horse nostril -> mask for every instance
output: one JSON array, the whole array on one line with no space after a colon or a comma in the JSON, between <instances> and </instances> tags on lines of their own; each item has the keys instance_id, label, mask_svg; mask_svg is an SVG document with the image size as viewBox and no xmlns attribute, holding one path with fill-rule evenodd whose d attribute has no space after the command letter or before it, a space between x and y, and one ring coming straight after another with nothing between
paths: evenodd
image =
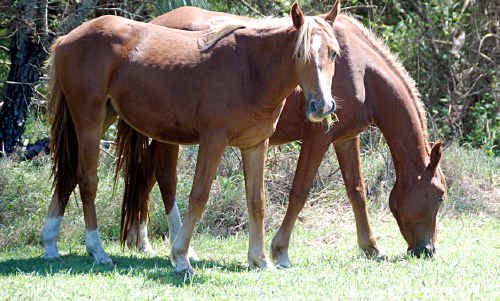
<instances>
[{"instance_id":1,"label":"horse nostril","mask_svg":"<svg viewBox=\"0 0 500 301\"><path fill-rule=\"evenodd\" d=\"M311 101L310 104L310 108L311 112L312 112L316 113L318 109L318 106L316 101Z\"/></svg>"}]
</instances>

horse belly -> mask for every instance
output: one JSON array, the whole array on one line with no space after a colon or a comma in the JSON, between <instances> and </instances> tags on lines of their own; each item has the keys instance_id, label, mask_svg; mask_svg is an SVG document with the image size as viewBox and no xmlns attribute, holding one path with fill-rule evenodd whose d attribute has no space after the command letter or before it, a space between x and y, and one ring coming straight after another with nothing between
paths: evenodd
<instances>
[{"instance_id":1,"label":"horse belly","mask_svg":"<svg viewBox=\"0 0 500 301\"><path fill-rule=\"evenodd\" d=\"M196 128L195 119L184 116L180 116L179 113L182 109L161 102L156 102L142 101L123 100L123 96L120 101L115 101L113 96L112 99L113 106L120 117L136 130L144 135L160 141L178 144L196 144L199 140L199 134Z\"/></svg>"},{"instance_id":2,"label":"horse belly","mask_svg":"<svg viewBox=\"0 0 500 301\"><path fill-rule=\"evenodd\" d=\"M229 144L232 146L236 146L242 148L247 148L252 147L260 143L271 136L274 130L273 121L271 120L269 121L260 121L258 125L254 125L244 130L241 130L234 134L232 139L231 139Z\"/></svg>"}]
</instances>

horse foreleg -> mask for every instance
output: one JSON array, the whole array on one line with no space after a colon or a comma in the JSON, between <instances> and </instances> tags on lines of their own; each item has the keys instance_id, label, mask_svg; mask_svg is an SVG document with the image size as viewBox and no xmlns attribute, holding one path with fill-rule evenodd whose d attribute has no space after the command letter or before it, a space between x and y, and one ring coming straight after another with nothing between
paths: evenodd
<instances>
[{"instance_id":1,"label":"horse foreleg","mask_svg":"<svg viewBox=\"0 0 500 301\"><path fill-rule=\"evenodd\" d=\"M173 246L174 241L182 225L180 214L175 198L176 198L176 192L177 178L176 174L179 150L179 145L160 143L153 140L152 145L153 159L156 165L155 170L156 177L161 193L165 209L169 231L169 236L170 246ZM188 257L193 260L198 260L197 254L192 247L189 247L188 252Z\"/></svg>"},{"instance_id":2,"label":"horse foreleg","mask_svg":"<svg viewBox=\"0 0 500 301\"><path fill-rule=\"evenodd\" d=\"M215 133L201 135L196 168L191 193L190 192L189 210L185 216L183 224L174 241L171 252L171 262L176 267L176 272L181 272L194 273L187 255L191 238L196 224L204 210L209 196L211 185L215 177L218 166L225 148L229 144L225 133L217 132Z\"/></svg>"},{"instance_id":3,"label":"horse foreleg","mask_svg":"<svg viewBox=\"0 0 500 301\"><path fill-rule=\"evenodd\" d=\"M366 199L364 183L362 176L360 161L360 140L358 135L355 138L335 143L334 145L347 193L354 212L356 223L358 245L367 256L379 256L379 251L377 247L375 239L370 226L366 205Z\"/></svg>"},{"instance_id":4,"label":"horse foreleg","mask_svg":"<svg viewBox=\"0 0 500 301\"><path fill-rule=\"evenodd\" d=\"M282 223L278 231L272 241L271 248L271 256L274 262L280 267L285 268L290 266L290 262L288 252L290 237L297 218L304 206L315 176L324 155L328 149L330 143L324 135L313 132L305 134L300 153L291 191L289 197L289 202L286 214Z\"/></svg>"},{"instance_id":5,"label":"horse foreleg","mask_svg":"<svg viewBox=\"0 0 500 301\"><path fill-rule=\"evenodd\" d=\"M249 239L248 260L250 267L263 268L269 268L273 266L268 262L264 252L264 226L265 204L264 177L264 168L268 143L268 138L266 141L250 149L242 149L241 151L243 162L247 202L249 221Z\"/></svg>"}]
</instances>

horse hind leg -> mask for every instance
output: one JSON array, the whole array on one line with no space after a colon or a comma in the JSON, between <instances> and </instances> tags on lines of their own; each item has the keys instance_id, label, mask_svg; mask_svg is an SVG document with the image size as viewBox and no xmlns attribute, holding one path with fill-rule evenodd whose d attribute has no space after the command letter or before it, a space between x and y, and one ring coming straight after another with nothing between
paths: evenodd
<instances>
[{"instance_id":1,"label":"horse hind leg","mask_svg":"<svg viewBox=\"0 0 500 301\"><path fill-rule=\"evenodd\" d=\"M176 174L177 168L179 149L178 145L163 143L154 140L151 145L152 155L153 159L156 164L155 173L161 193L164 205L169 231L169 238L170 244L172 247L176 237L182 226L182 223L179 210L176 201L176 192L177 178ZM194 249L190 246L188 250L188 259L197 261L198 257Z\"/></svg>"},{"instance_id":2,"label":"horse hind leg","mask_svg":"<svg viewBox=\"0 0 500 301\"><path fill-rule=\"evenodd\" d=\"M87 253L95 259L96 263L103 264L112 264L112 260L104 251L97 227L97 219L95 207L95 200L98 182L97 171L100 139L102 134L106 117L106 100L103 93L102 97L87 97L83 99L75 97L73 102L72 115L78 139L78 157L77 180L83 205L83 210L86 229L86 247Z\"/></svg>"},{"instance_id":3,"label":"horse hind leg","mask_svg":"<svg viewBox=\"0 0 500 301\"><path fill-rule=\"evenodd\" d=\"M42 230L41 237L42 242L45 248L45 252L44 259L51 259L58 258L60 255L57 246L57 237L59 232L60 226L65 209L71 193L74 189L76 185L76 182L72 182L68 179L68 183L63 187L57 187L62 185L56 185L56 188L49 206L48 216Z\"/></svg>"},{"instance_id":4,"label":"horse hind leg","mask_svg":"<svg viewBox=\"0 0 500 301\"><path fill-rule=\"evenodd\" d=\"M51 140L50 149L53 160L54 192L49 208L47 218L41 233L41 239L45 248L45 259L57 258L60 256L57 246L57 237L64 212L70 196L76 185L76 167L78 162L77 149L77 139L73 123L71 119L64 95L56 82L51 89L51 100L48 111L51 121Z\"/></svg>"}]
</instances>

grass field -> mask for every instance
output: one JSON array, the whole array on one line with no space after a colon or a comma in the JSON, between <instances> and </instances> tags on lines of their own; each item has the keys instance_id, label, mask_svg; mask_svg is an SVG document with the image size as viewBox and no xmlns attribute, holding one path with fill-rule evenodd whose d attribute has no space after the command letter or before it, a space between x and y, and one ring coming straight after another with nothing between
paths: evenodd
<instances>
[{"instance_id":1,"label":"grass field","mask_svg":"<svg viewBox=\"0 0 500 301\"><path fill-rule=\"evenodd\" d=\"M62 257L57 261L42 261L43 249L38 245L1 250L0 258L0 300L73 300L77 299L112 300L243 300L298 299L321 300L413 300L417 299L434 300L498 300L500 296L500 268L499 264L500 248L500 223L488 217L466 216L442 219L440 223L440 240L438 252L434 259L422 260L405 256L405 245L391 217L386 216L374 221L379 246L388 256L390 260L380 262L366 259L360 255L356 245L354 227L350 224L333 222L319 229L311 229L307 222L300 224L293 237L290 254L294 264L292 268L281 270L263 271L247 269L246 258L247 238L244 234L222 239L206 234L197 235L192 242L201 259L194 264L196 275L190 280L176 274L167 256L168 247L158 240L154 243L158 256L144 256L133 251L124 250L115 242L105 244L116 264L112 267L93 265L91 258L86 256L83 244L61 244Z\"/></svg>"},{"instance_id":2,"label":"grass field","mask_svg":"<svg viewBox=\"0 0 500 301\"><path fill-rule=\"evenodd\" d=\"M323 161L309 198L292 237L290 255L293 266L289 269L268 271L248 270L246 259L248 240L246 228L246 212L240 161L231 149L224 157L213 187L209 203L192 243L200 258L194 265L196 276L189 280L175 273L168 256L170 247L158 238L168 230L158 190L154 189L151 220L156 256L147 256L121 247L118 243L121 185L112 197L112 158L104 153L101 161L99 190L96 205L104 246L116 264L112 266L95 265L85 252L81 206L78 195L71 197L61 228L59 247L63 257L54 261L45 261L39 239L51 194L50 161L47 155L28 161L0 158L0 300L192 300L268 300L273 299L304 300L500 300L500 160L481 151L450 145L445 150L442 165L448 184L448 198L440 212L437 256L429 260L406 257L406 245L388 208L387 199L395 179L388 150L376 143L363 154L363 168L368 196L371 221L380 250L388 256L388 261L367 260L357 248L354 218L347 199L334 154L330 151ZM267 251L272 237L283 217L289 185L296 162L297 148L292 145L269 154L266 179L268 205L266 223ZM184 149L181 155L177 200L183 212L186 207L195 161L191 149Z\"/></svg>"}]
</instances>

